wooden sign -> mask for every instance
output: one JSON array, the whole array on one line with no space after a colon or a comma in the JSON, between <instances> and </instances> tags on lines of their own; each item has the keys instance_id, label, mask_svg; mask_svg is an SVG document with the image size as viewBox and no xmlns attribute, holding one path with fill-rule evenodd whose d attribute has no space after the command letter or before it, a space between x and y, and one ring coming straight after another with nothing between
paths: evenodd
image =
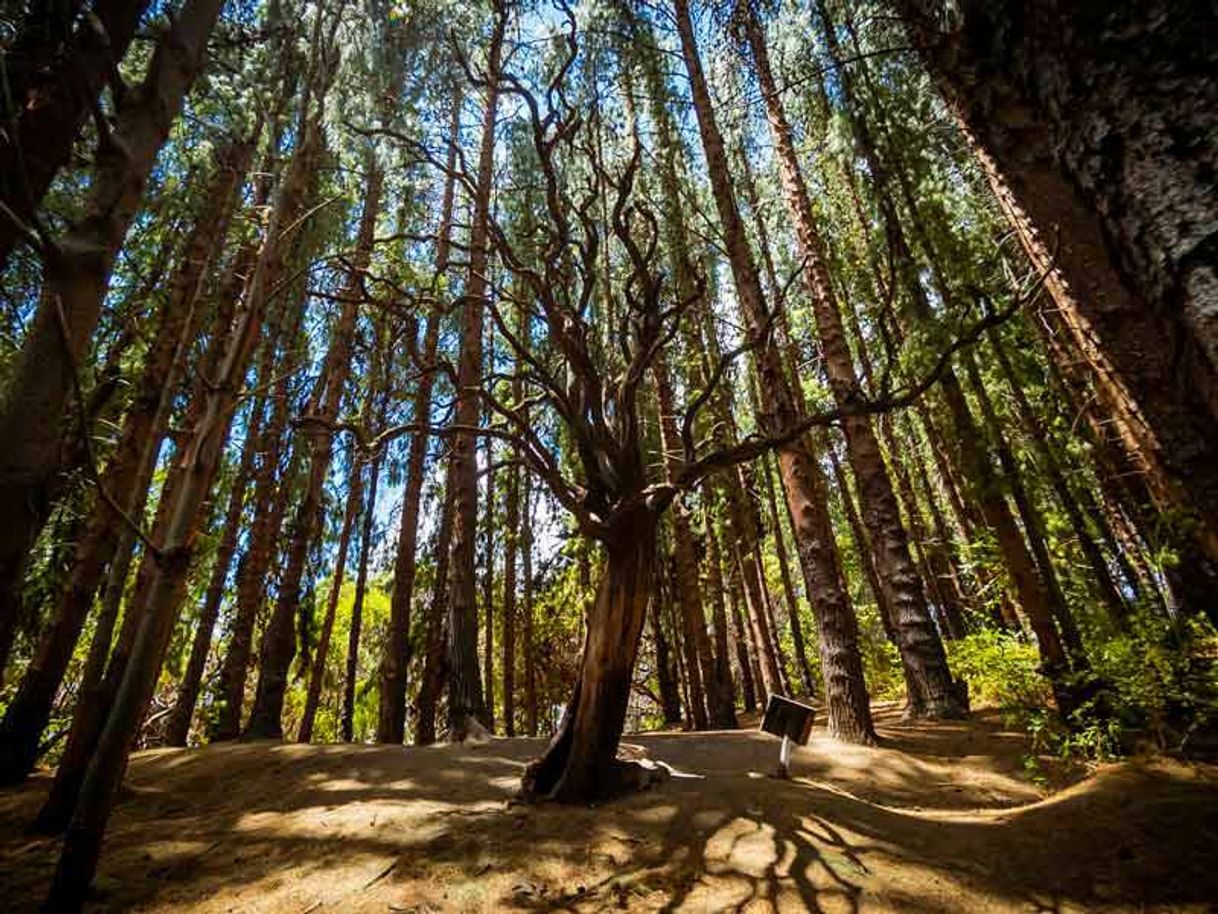
<instances>
[{"instance_id":1,"label":"wooden sign","mask_svg":"<svg viewBox=\"0 0 1218 914\"><path fill-rule=\"evenodd\" d=\"M805 745L809 738L814 719L814 708L778 695L770 695L768 703L760 728L764 732L780 737L785 737L800 745Z\"/></svg>"}]
</instances>

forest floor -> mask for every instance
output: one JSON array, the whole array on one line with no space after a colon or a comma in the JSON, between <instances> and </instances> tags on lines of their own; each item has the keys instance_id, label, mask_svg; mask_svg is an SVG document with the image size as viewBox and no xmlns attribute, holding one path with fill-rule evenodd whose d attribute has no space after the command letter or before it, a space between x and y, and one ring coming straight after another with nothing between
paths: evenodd
<instances>
[{"instance_id":1,"label":"forest floor","mask_svg":"<svg viewBox=\"0 0 1218 914\"><path fill-rule=\"evenodd\" d=\"M627 738L627 752L671 765L673 778L648 791L594 808L519 805L512 800L523 764L542 749L542 740L497 739L481 746L413 748L333 745L245 744L142 752L133 759L122 803L111 822L92 909L170 912L276 912L649 911L1209 911L1218 894L1218 766L1145 759L1104 766L1090 774L1057 771L1054 791L1024 777L1025 737L985 711L964 723L905 724L894 707L876 708L882 747L864 748L836 744L820 730L792 758L793 781L772 780L778 742L758 731L638 734ZM45 892L58 844L25 831L49 785L44 775L21 789L0 792L0 910L34 911Z\"/></svg>"}]
</instances>

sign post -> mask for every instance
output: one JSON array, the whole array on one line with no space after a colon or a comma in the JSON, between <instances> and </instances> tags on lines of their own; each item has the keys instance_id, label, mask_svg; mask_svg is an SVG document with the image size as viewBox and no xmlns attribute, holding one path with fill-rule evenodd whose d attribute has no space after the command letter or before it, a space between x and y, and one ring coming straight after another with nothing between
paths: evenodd
<instances>
[{"instance_id":1,"label":"sign post","mask_svg":"<svg viewBox=\"0 0 1218 914\"><path fill-rule=\"evenodd\" d=\"M814 708L778 695L771 695L760 726L761 731L781 737L779 764L776 776L783 779L789 779L789 762L792 741L804 746L809 738L814 719Z\"/></svg>"}]
</instances>

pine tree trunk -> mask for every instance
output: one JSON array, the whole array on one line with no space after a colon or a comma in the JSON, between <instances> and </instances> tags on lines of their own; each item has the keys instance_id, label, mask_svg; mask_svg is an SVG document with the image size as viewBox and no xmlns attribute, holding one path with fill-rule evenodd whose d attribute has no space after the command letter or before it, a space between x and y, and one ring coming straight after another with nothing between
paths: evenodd
<instances>
[{"instance_id":1,"label":"pine tree trunk","mask_svg":"<svg viewBox=\"0 0 1218 914\"><path fill-rule=\"evenodd\" d=\"M442 514L435 544L435 572L431 606L427 619L424 665L417 700L416 745L423 746L433 744L436 739L436 708L446 675L445 667L449 592L449 577L448 570L453 526L454 502L451 489L446 488L443 498Z\"/></svg>"},{"instance_id":2,"label":"pine tree trunk","mask_svg":"<svg viewBox=\"0 0 1218 914\"><path fill-rule=\"evenodd\" d=\"M534 629L533 533L532 528L532 479L530 474L525 473L521 476L523 485L522 500L523 508L521 546L521 554L523 585L522 629L522 648L524 655L524 693L527 735L533 737L538 734L539 716L536 662L537 646Z\"/></svg>"},{"instance_id":3,"label":"pine tree trunk","mask_svg":"<svg viewBox=\"0 0 1218 914\"><path fill-rule=\"evenodd\" d=\"M1199 517L1202 547L1214 558L1218 544L1218 327L1213 310L1215 255L1211 217L1218 203L1212 172L1218 164L1218 82L1193 75L1214 69L1215 53L1207 38L1218 24L1212 5L1153 2L1098 7L1043 0L1025 4L961 3L948 33L941 30L937 2L907 0L899 5L944 96L965 125L993 185L1035 261L1056 267L1049 288L1058 306L1087 324L1153 432L1147 445L1171 472L1176 506Z\"/></svg>"},{"instance_id":4,"label":"pine tree trunk","mask_svg":"<svg viewBox=\"0 0 1218 914\"><path fill-rule=\"evenodd\" d=\"M807 656L802 623L800 619L798 598L792 576L787 548L778 511L773 479L768 456L762 456L762 467L764 478L764 490L771 530L773 534L776 553L791 626L792 638L804 696L810 697L816 692L809 662Z\"/></svg>"},{"instance_id":5,"label":"pine tree trunk","mask_svg":"<svg viewBox=\"0 0 1218 914\"><path fill-rule=\"evenodd\" d=\"M657 596L651 602L651 614L650 618L654 645L657 684L659 692L661 712L666 726L675 726L681 724L683 719L681 698L677 671L674 666L671 647L664 629L663 616L664 601Z\"/></svg>"},{"instance_id":6,"label":"pine tree trunk","mask_svg":"<svg viewBox=\"0 0 1218 914\"><path fill-rule=\"evenodd\" d=\"M305 704L296 740L302 743L311 742L317 712L324 683L337 608L344 582L351 537L356 519L363 502L363 465L357 455L353 454L351 471L349 475L347 498L331 583L308 685Z\"/></svg>"},{"instance_id":7,"label":"pine tree trunk","mask_svg":"<svg viewBox=\"0 0 1218 914\"><path fill-rule=\"evenodd\" d=\"M249 419L240 462L230 490L221 539L218 545L186 668L183 673L174 707L167 721L165 743L170 746L186 746L192 717L201 689L206 663L228 580L232 560L237 548L249 479L252 474L257 434L260 422L258 403Z\"/></svg>"},{"instance_id":8,"label":"pine tree trunk","mask_svg":"<svg viewBox=\"0 0 1218 914\"><path fill-rule=\"evenodd\" d=\"M354 738L354 723L356 688L358 677L359 646L362 632L363 607L367 586L368 563L372 546L377 496L384 452L380 451L373 460L370 470L367 501L363 514L360 548L346 659L346 671L341 719L340 723L341 739L345 742L352 742Z\"/></svg>"},{"instance_id":9,"label":"pine tree trunk","mask_svg":"<svg viewBox=\"0 0 1218 914\"><path fill-rule=\"evenodd\" d=\"M198 306L203 278L222 245L236 193L249 166L253 140L235 144L218 155L219 168L208 194L209 205L191 232L174 275L156 340L151 349L123 424L119 443L102 477L102 487L130 518L140 517L169 418L172 395L185 364L188 345L196 338L205 310ZM114 527L122 524L109 503L99 497L77 543L69 580L59 599L52 626L47 631L17 693L9 705L0 732L0 784L22 778L31 769L51 707L115 547Z\"/></svg>"},{"instance_id":10,"label":"pine tree trunk","mask_svg":"<svg viewBox=\"0 0 1218 914\"><path fill-rule=\"evenodd\" d=\"M59 911L79 911L96 869L103 834L125 771L127 755L150 702L173 628L193 554L197 530L213 482L260 324L262 295L252 296L227 345L221 368L207 392L201 418L183 452L187 477L177 496L158 556L159 566L142 612L140 625L121 684L81 786L48 897L47 909ZM197 5L191 1L176 20L169 41L174 53L194 62L190 68L179 62L183 72L195 72L204 52L207 38L219 12L219 3L208 0Z\"/></svg>"},{"instance_id":11,"label":"pine tree trunk","mask_svg":"<svg viewBox=\"0 0 1218 914\"><path fill-rule=\"evenodd\" d=\"M276 380L278 350L282 344L286 359L297 334L304 309L277 302L272 306L257 372L259 388L273 390L271 413L260 432L259 460L253 481L252 514L246 549L238 567L236 579L236 608L229 633L228 650L220 669L218 693L219 706L211 740L235 740L242 732L242 713L256 621L266 596L266 586L287 500L279 497L279 466L289 418L288 373L280 372ZM275 204L281 225L293 226L305 210L310 194L315 160L322 140L316 119L306 115L302 139L283 178ZM281 240L268 233L258 257L272 283L279 280L285 268L286 253ZM290 468L283 478L294 476ZM293 462L299 452L294 448Z\"/></svg>"},{"instance_id":12,"label":"pine tree trunk","mask_svg":"<svg viewBox=\"0 0 1218 914\"><path fill-rule=\"evenodd\" d=\"M144 82L127 93L117 112L111 141L99 150L82 216L46 254L44 261L44 292L21 350L11 368L0 405L0 439L6 443L0 454L0 537L0 634L11 631L19 614L21 586L29 552L49 512L48 496L60 467L61 420L72 395L78 368L88 350L101 313L115 257L141 202L155 159L205 58L207 39L218 15L219 5L215 0L197 0L182 10L169 34L156 45Z\"/></svg>"},{"instance_id":13,"label":"pine tree trunk","mask_svg":"<svg viewBox=\"0 0 1218 914\"><path fill-rule=\"evenodd\" d=\"M996 330L990 333L989 341L997 363L1011 391L1020 420L1040 460L1040 464L1069 520L1075 536L1093 574L1096 592L1107 608L1111 618L1119 626L1124 626L1129 610L1115 583L1109 565L1091 531L1073 494L1051 444L1044 426L1029 402L1008 355L1000 333Z\"/></svg>"},{"instance_id":14,"label":"pine tree trunk","mask_svg":"<svg viewBox=\"0 0 1218 914\"><path fill-rule=\"evenodd\" d=\"M742 685L742 694L744 710L750 714L758 709L758 686L760 682L760 670L753 658L741 608L743 601L741 577L738 563L725 556L722 560L728 562L728 591L736 657ZM714 536L714 542L718 553L718 537Z\"/></svg>"},{"instance_id":15,"label":"pine tree trunk","mask_svg":"<svg viewBox=\"0 0 1218 914\"><path fill-rule=\"evenodd\" d=\"M477 652L476 554L478 485L474 434L467 432L454 435L449 481L454 501L453 552L450 565L448 668L448 740L459 743L482 729L477 720L485 714ZM497 13L488 50L487 81L470 244L470 264L465 293L461 300L462 330L458 367L458 389L454 423L465 428L478 427L482 412L483 329L487 279L490 201L492 190L500 57L507 21L506 9Z\"/></svg>"},{"instance_id":16,"label":"pine tree trunk","mask_svg":"<svg viewBox=\"0 0 1218 914\"><path fill-rule=\"evenodd\" d=\"M1005 476L1005 482L1009 487L1048 596L1050 608L1069 656L1075 667L1086 666L1086 658L1079 631L1068 606L1049 553L1044 523L1024 486L1016 459L1007 442L999 419L972 354L964 353L962 360L994 448Z\"/></svg>"},{"instance_id":17,"label":"pine tree trunk","mask_svg":"<svg viewBox=\"0 0 1218 914\"><path fill-rule=\"evenodd\" d=\"M486 493L484 561L482 580L482 596L484 627L483 681L485 698L483 712L480 721L490 732L494 732L494 564L494 531L497 521L495 514L496 480L493 439L487 438L485 443L486 477ZM493 353L488 361L493 364Z\"/></svg>"},{"instance_id":18,"label":"pine tree trunk","mask_svg":"<svg viewBox=\"0 0 1218 914\"><path fill-rule=\"evenodd\" d=\"M370 157L361 218L349 278L341 297L342 303L320 379L321 394L313 393L320 425L313 429L305 489L298 505L278 591L278 599L263 635L255 702L243 737L250 739L280 739L283 734L281 717L289 670L296 653L295 620L300 607L301 585L306 561L322 521L324 487L332 461L334 432L329 424L337 419L351 360L355 332L362 296L363 273L370 259L380 200L382 172Z\"/></svg>"},{"instance_id":19,"label":"pine tree trunk","mask_svg":"<svg viewBox=\"0 0 1218 914\"><path fill-rule=\"evenodd\" d=\"M384 743L400 743L405 739L407 675L411 659L410 618L416 572L419 517L429 434L421 428L411 438L396 557L390 615L390 631L381 668L381 686L377 741ZM430 367L436 358L442 314L438 308L429 313L425 326L422 356L424 362L414 396L414 415L420 423L430 418L435 375ZM444 277L448 270L455 190L456 142L450 144L448 166L441 203L435 258L435 277ZM450 136L455 138L459 132L460 88L454 87Z\"/></svg>"},{"instance_id":20,"label":"pine tree trunk","mask_svg":"<svg viewBox=\"0 0 1218 914\"><path fill-rule=\"evenodd\" d=\"M827 506L827 495L820 468L806 444L798 440L778 450L780 473L796 523L797 549L813 586L810 597L819 610L822 661L831 735L865 744L875 741L857 637L857 622L841 583L839 561ZM733 193L722 137L716 123L695 42L688 0L676 0L675 8L684 61L691 81L695 109L717 208L724 233L738 295L750 334L762 337L770 320L756 270ZM798 421L798 412L776 348L771 337L755 351L760 387L769 409L759 419L764 430L778 434Z\"/></svg>"},{"instance_id":21,"label":"pine tree trunk","mask_svg":"<svg viewBox=\"0 0 1218 914\"><path fill-rule=\"evenodd\" d=\"M951 676L941 640L930 617L920 577L913 562L895 494L870 417L856 414L842 421L849 459L859 486L862 513L889 607L909 690L908 714L915 717L959 717L967 711L962 691ZM779 162L784 197L806 266L804 271L832 393L839 408L848 409L864 400L828 271L826 257L792 139L791 130L770 68L768 52L754 13L745 13L745 29L762 91Z\"/></svg>"}]
</instances>

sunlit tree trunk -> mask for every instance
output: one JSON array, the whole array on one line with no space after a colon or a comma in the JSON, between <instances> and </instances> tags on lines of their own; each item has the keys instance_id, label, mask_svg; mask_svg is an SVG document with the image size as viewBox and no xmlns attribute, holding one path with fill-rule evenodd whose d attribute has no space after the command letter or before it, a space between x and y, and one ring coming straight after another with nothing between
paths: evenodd
<instances>
[{"instance_id":1,"label":"sunlit tree trunk","mask_svg":"<svg viewBox=\"0 0 1218 914\"><path fill-rule=\"evenodd\" d=\"M544 756L527 767L523 781L525 793L565 801L583 802L612 794L620 788L616 752L624 723L635 658L656 571L657 515L641 505L619 517L616 530L605 542L606 563L587 627L579 677L560 726Z\"/></svg>"},{"instance_id":2,"label":"sunlit tree trunk","mask_svg":"<svg viewBox=\"0 0 1218 914\"><path fill-rule=\"evenodd\" d=\"M454 524L450 576L448 662L448 739L458 743L477 731L484 707L477 652L476 552L478 490L475 436L467 431L454 436L449 482L454 498ZM486 66L489 79L483 91L484 103L477 181L473 205L468 279L461 304L462 330L458 369L458 391L454 422L466 430L478 426L482 412L480 391L483 362L483 315L488 287L488 225L492 190L500 60L508 15L505 8L495 13Z\"/></svg>"},{"instance_id":3,"label":"sunlit tree trunk","mask_svg":"<svg viewBox=\"0 0 1218 914\"><path fill-rule=\"evenodd\" d=\"M260 417L260 404L256 404L247 422L246 435L239 464L234 476L224 517L223 530L211 571L189 657L183 673L176 700L166 725L165 743L171 746L186 746L193 713L201 690L206 663L227 585L233 557L236 551L244 512L245 496L252 471Z\"/></svg>"},{"instance_id":4,"label":"sunlit tree trunk","mask_svg":"<svg viewBox=\"0 0 1218 914\"><path fill-rule=\"evenodd\" d=\"M441 517L434 548L435 571L431 604L426 621L424 664L418 692L415 737L416 746L430 745L436 741L436 709L445 678L449 582L448 570L453 526L454 501L451 490L446 488L442 498Z\"/></svg>"},{"instance_id":5,"label":"sunlit tree trunk","mask_svg":"<svg viewBox=\"0 0 1218 914\"><path fill-rule=\"evenodd\" d=\"M827 492L819 466L804 442L796 441L778 450L780 472L797 526L797 545L801 561L808 565L814 589L810 596L818 611L829 728L832 735L857 742L873 742L874 737L857 638L857 621L843 589L836 546L827 507ZM687 0L676 0L675 9L684 62L690 78L695 110L717 208L742 309L750 334L762 335L770 320L756 269L733 193L722 137L718 129L698 54ZM769 409L759 418L764 429L777 433L791 427L800 417L778 352L771 338L755 351L760 387Z\"/></svg>"},{"instance_id":6,"label":"sunlit tree trunk","mask_svg":"<svg viewBox=\"0 0 1218 914\"><path fill-rule=\"evenodd\" d=\"M295 621L299 608L305 563L322 521L324 488L332 460L334 433L330 425L337 419L350 366L362 295L363 272L370 260L381 194L382 171L369 153L363 207L348 282L341 295L341 305L318 384L321 392L312 394L319 425L302 430L311 440L304 492L297 507L278 590L278 599L263 634L255 701L244 735L247 739L280 738L283 734L281 717L289 670L296 652Z\"/></svg>"},{"instance_id":7,"label":"sunlit tree trunk","mask_svg":"<svg viewBox=\"0 0 1218 914\"><path fill-rule=\"evenodd\" d=\"M523 506L521 543L521 569L523 582L522 629L522 649L524 656L524 696L527 736L538 735L539 713L537 678L537 643L535 635L533 564L532 481L530 473L523 473L521 478L523 487L521 498Z\"/></svg>"},{"instance_id":8,"label":"sunlit tree trunk","mask_svg":"<svg viewBox=\"0 0 1218 914\"><path fill-rule=\"evenodd\" d=\"M362 633L363 608L367 589L368 567L374 529L377 496L384 454L383 449L373 459L370 467L367 500L363 512L360 546L346 657L346 670L340 726L340 737L345 742L351 742L354 737L354 726L356 691L358 676L359 647Z\"/></svg>"},{"instance_id":9,"label":"sunlit tree trunk","mask_svg":"<svg viewBox=\"0 0 1218 914\"><path fill-rule=\"evenodd\" d=\"M195 225L180 256L156 338L149 351L130 406L124 418L120 440L100 483L110 500L98 498L77 543L69 580L61 593L53 619L0 726L0 783L25 776L35 760L38 743L73 651L116 546L115 528L125 523L117 516L110 499L130 518L139 518L166 429L174 390L183 371L190 343L197 337L206 310L199 304L204 278L222 246L237 191L248 168L254 144L252 139L233 144L218 155L219 168L208 192L209 203Z\"/></svg>"}]
</instances>

